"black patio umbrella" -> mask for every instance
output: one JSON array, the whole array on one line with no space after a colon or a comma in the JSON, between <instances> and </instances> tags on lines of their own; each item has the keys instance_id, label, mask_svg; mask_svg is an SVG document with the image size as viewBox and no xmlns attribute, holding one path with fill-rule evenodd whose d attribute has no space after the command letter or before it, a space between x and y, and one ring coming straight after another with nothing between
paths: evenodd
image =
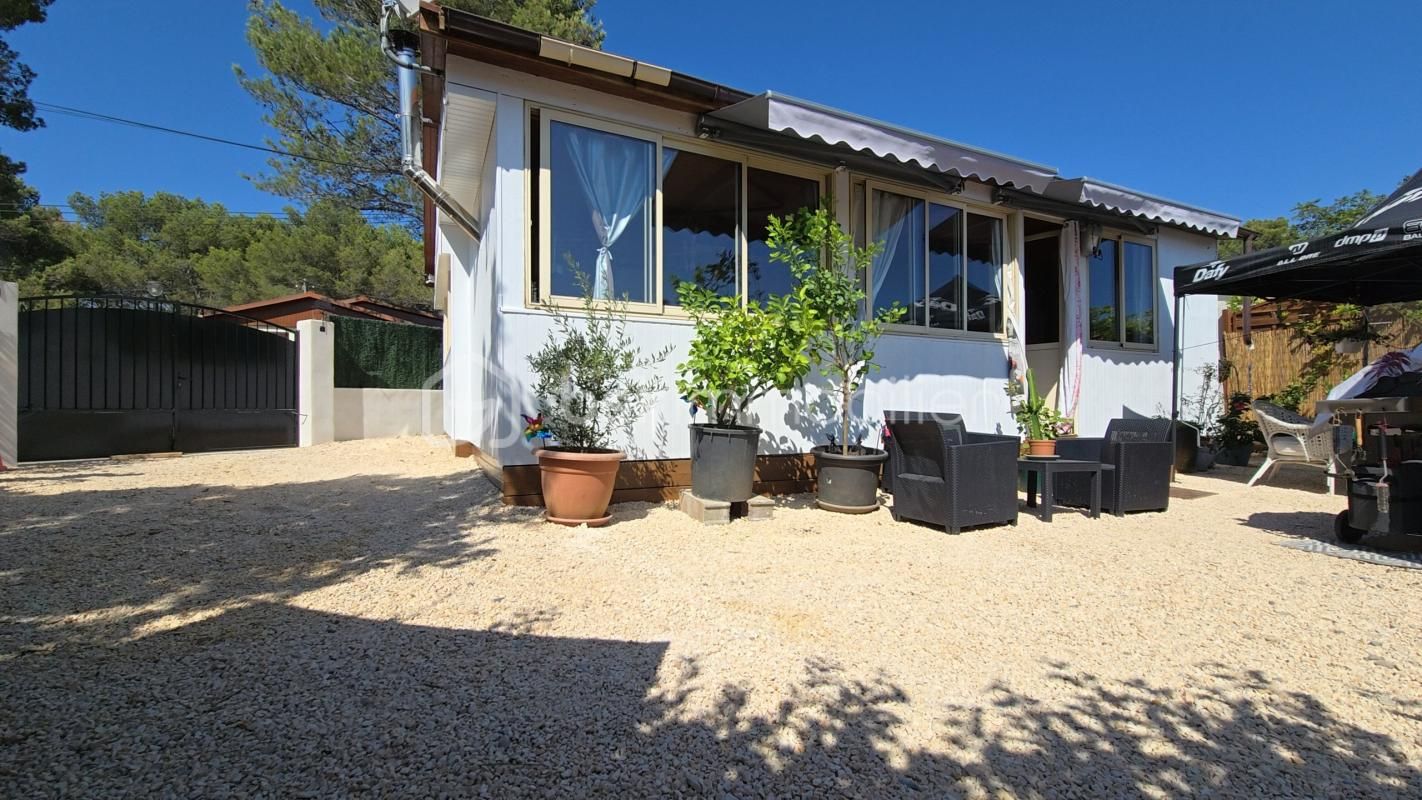
<instances>
[{"instance_id":1,"label":"black patio umbrella","mask_svg":"<svg viewBox=\"0 0 1422 800\"><path fill-rule=\"evenodd\" d=\"M1348 230L1320 238L1227 259L1179 267L1174 272L1175 320L1179 321L1183 296L1205 294L1350 303L1365 306L1422 299L1422 170L1418 171L1391 195ZM1181 353L1181 329L1177 323L1173 358L1172 419L1179 419L1179 361Z\"/></svg>"},{"instance_id":2,"label":"black patio umbrella","mask_svg":"<svg viewBox=\"0 0 1422 800\"><path fill-rule=\"evenodd\" d=\"M1175 270L1175 295L1211 294L1351 303L1366 306L1422 299L1422 171L1417 173L1355 225L1340 233L1233 258L1180 267Z\"/></svg>"}]
</instances>

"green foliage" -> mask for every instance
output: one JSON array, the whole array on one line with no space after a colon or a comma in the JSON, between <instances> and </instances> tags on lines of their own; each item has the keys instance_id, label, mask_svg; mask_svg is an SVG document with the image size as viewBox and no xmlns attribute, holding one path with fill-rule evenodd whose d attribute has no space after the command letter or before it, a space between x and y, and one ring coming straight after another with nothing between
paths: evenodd
<instances>
[{"instance_id":1,"label":"green foliage","mask_svg":"<svg viewBox=\"0 0 1422 800\"><path fill-rule=\"evenodd\" d=\"M644 358L626 331L626 301L596 301L584 275L578 274L584 290L583 312L579 320L550 305L545 305L555 324L541 350L528 358L537 380L534 389L543 423L561 447L583 451L607 449L615 432L628 430L646 411L652 397L666 387L660 378L636 379L634 373L658 366L670 352L670 347Z\"/></svg>"},{"instance_id":2,"label":"green foliage","mask_svg":"<svg viewBox=\"0 0 1422 800\"><path fill-rule=\"evenodd\" d=\"M378 38L381 0L313 0L322 21L310 19L274 0L251 0L246 37L266 74L252 75L234 67L239 83L266 111L265 119L277 134L268 143L277 148L319 160L275 158L268 161L272 171L253 180L265 190L309 204L323 199L364 212L386 215L414 230L422 218L417 193L399 172L400 155L394 66L380 52ZM591 46L601 45L602 27L592 16L593 0L444 0L442 6L467 10Z\"/></svg>"},{"instance_id":3,"label":"green foliage","mask_svg":"<svg viewBox=\"0 0 1422 800\"><path fill-rule=\"evenodd\" d=\"M19 60L19 56L4 40L0 38L0 125L23 131L32 130L43 125L43 121L36 117L34 105L27 94L35 73ZM54 0L0 0L0 32L8 32L25 23L40 23L46 19L46 9Z\"/></svg>"},{"instance_id":4,"label":"green foliage","mask_svg":"<svg viewBox=\"0 0 1422 800\"><path fill-rule=\"evenodd\" d=\"M219 204L162 193L121 192L93 198L79 193L69 198L78 220L59 227L67 257L47 267L31 269L21 280L28 294L81 293L145 294L150 281L157 282L168 298L207 305L222 306L310 290L341 297L365 293L395 303L414 305L428 304L428 289L424 286L421 245L405 230L395 226L373 226L353 210L322 201L302 211L288 210L286 218L234 216Z\"/></svg>"},{"instance_id":5,"label":"green foliage","mask_svg":"<svg viewBox=\"0 0 1422 800\"><path fill-rule=\"evenodd\" d=\"M797 292L769 297L764 303L721 295L684 280L676 286L681 306L694 322L694 332L686 360L679 364L677 386L683 397L706 411L714 424L733 425L742 420L751 403L772 391L789 392L809 371L811 364L807 349L812 330Z\"/></svg>"},{"instance_id":6,"label":"green foliage","mask_svg":"<svg viewBox=\"0 0 1422 800\"><path fill-rule=\"evenodd\" d=\"M1253 245L1255 252L1282 246L1303 240L1308 240L1340 232L1354 224L1382 200L1384 196L1365 190L1338 198L1325 205L1318 199L1295 204L1289 218L1282 217L1249 219L1243 223L1244 227L1258 234ZM1236 240L1220 240L1219 253L1221 258L1229 258L1242 253L1242 241Z\"/></svg>"},{"instance_id":7,"label":"green foliage","mask_svg":"<svg viewBox=\"0 0 1422 800\"><path fill-rule=\"evenodd\" d=\"M21 179L25 166L0 155L0 279L21 280L37 269L56 263L69 255L69 248L60 236L61 217L56 210L39 207L39 193Z\"/></svg>"},{"instance_id":8,"label":"green foliage","mask_svg":"<svg viewBox=\"0 0 1422 800\"><path fill-rule=\"evenodd\" d=\"M1217 420L1217 430L1214 441L1218 448L1226 449L1253 444L1262 437L1257 422L1245 415L1251 410L1251 402L1248 394L1236 393L1231 396L1227 412Z\"/></svg>"},{"instance_id":9,"label":"green foliage","mask_svg":"<svg viewBox=\"0 0 1422 800\"><path fill-rule=\"evenodd\" d=\"M1071 431L1073 427L1072 420L1062 416L1038 393L1032 369L1028 369L1025 374L1025 388L1015 380L1009 380L1005 391L1010 399L1013 415L1022 434L1029 440L1039 440L1054 439Z\"/></svg>"},{"instance_id":10,"label":"green foliage","mask_svg":"<svg viewBox=\"0 0 1422 800\"><path fill-rule=\"evenodd\" d=\"M865 275L879 247L876 243L867 248L856 247L851 236L842 229L826 206L813 211L803 209L784 218L770 217L768 240L772 261L786 264L796 279L795 299L803 310L809 357L831 381L839 400L839 445L843 454L850 454L851 400L869 373L877 369L874 348L886 325L899 321L906 311L896 304L871 317L865 314Z\"/></svg>"},{"instance_id":11,"label":"green foliage","mask_svg":"<svg viewBox=\"0 0 1422 800\"><path fill-rule=\"evenodd\" d=\"M434 327L341 317L334 320L334 386L344 388L423 389L441 388L440 374L443 360L442 330Z\"/></svg>"}]
</instances>

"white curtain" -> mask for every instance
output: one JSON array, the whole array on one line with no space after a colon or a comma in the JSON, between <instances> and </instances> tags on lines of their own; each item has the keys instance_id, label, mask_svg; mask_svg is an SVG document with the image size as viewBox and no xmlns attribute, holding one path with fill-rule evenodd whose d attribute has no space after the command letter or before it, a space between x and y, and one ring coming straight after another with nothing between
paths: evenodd
<instances>
[{"instance_id":1,"label":"white curtain","mask_svg":"<svg viewBox=\"0 0 1422 800\"><path fill-rule=\"evenodd\" d=\"M1065 337L1058 393L1058 409L1063 415L1075 419L1077 415L1081 389L1085 334L1084 295L1084 273L1086 266L1082 252L1081 231L1078 221L1070 221L1064 226L1059 242Z\"/></svg>"},{"instance_id":2,"label":"white curtain","mask_svg":"<svg viewBox=\"0 0 1422 800\"><path fill-rule=\"evenodd\" d=\"M649 196L650 174L649 143L570 126L567 130L566 143L581 188L591 210L592 223L599 240L593 286L594 298L613 299L615 290L613 278L611 248L632 221L643 209Z\"/></svg>"},{"instance_id":3,"label":"white curtain","mask_svg":"<svg viewBox=\"0 0 1422 800\"><path fill-rule=\"evenodd\" d=\"M871 312L878 307L877 300L879 293L888 277L889 271L906 229L911 230L910 217L914 204L914 199L889 192L877 191L873 193L875 225L880 229L876 240L883 246L872 262L873 284L871 294ZM922 280L922 270L909 269L908 278L911 283L916 275ZM910 282L908 297L917 297L918 293ZM909 247L911 252L915 249L910 242ZM888 220L893 220L885 227L884 223Z\"/></svg>"}]
</instances>

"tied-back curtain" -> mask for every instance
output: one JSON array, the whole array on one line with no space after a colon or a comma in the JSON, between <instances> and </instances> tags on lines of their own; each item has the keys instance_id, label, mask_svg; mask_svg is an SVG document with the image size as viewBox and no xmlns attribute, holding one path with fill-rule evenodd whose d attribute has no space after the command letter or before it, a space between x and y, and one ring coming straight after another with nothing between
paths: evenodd
<instances>
[{"instance_id":1,"label":"tied-back curtain","mask_svg":"<svg viewBox=\"0 0 1422 800\"><path fill-rule=\"evenodd\" d=\"M599 240L593 286L594 297L598 299L613 299L614 289L611 248L632 221L642 210L648 195L647 143L570 126L567 132L566 143L580 186L591 210L591 220Z\"/></svg>"},{"instance_id":2,"label":"tied-back curtain","mask_svg":"<svg viewBox=\"0 0 1422 800\"><path fill-rule=\"evenodd\" d=\"M871 310L878 308L878 296L886 280L909 220L914 204L913 199L889 192L877 191L873 193L875 222L880 228L878 240L882 246L872 261L873 283L871 294ZM907 297L913 298L918 296L911 283ZM914 281L914 269L908 271L908 280ZM888 226L884 226L885 220L893 220ZM918 277L922 280L921 270Z\"/></svg>"},{"instance_id":3,"label":"tied-back curtain","mask_svg":"<svg viewBox=\"0 0 1422 800\"><path fill-rule=\"evenodd\" d=\"M1060 256L1065 338L1057 405L1063 415L1075 419L1077 415L1081 388L1084 351L1084 271L1086 267L1082 251L1080 224L1076 221L1068 221L1064 227L1060 238Z\"/></svg>"}]
</instances>

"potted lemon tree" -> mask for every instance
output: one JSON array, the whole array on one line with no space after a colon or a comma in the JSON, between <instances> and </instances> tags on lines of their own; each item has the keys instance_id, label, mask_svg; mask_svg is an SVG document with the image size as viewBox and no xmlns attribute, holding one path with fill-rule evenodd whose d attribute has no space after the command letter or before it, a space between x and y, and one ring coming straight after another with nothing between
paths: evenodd
<instances>
[{"instance_id":1,"label":"potted lemon tree","mask_svg":"<svg viewBox=\"0 0 1422 800\"><path fill-rule=\"evenodd\" d=\"M803 311L808 353L828 385L838 413L829 443L812 448L817 478L817 504L823 509L845 513L866 513L877 509L881 470L888 452L854 441L853 401L867 376L879 367L874 361L876 345L886 326L900 319L906 311L897 305L871 314L866 307L865 276L878 246L858 247L825 207L814 210L803 209L791 216L770 219L768 240L773 260L787 264L796 280L795 296Z\"/></svg>"},{"instance_id":2,"label":"potted lemon tree","mask_svg":"<svg viewBox=\"0 0 1422 800\"><path fill-rule=\"evenodd\" d=\"M621 301L595 301L585 285L582 312L577 318L551 306L546 307L555 322L542 348L528 359L536 378L534 391L538 404L538 416L530 421L530 438L549 439L554 443L538 450L542 491L549 522L568 525L604 525L611 519L607 511L620 463L626 454L611 446L616 433L626 429L647 411L651 398L665 386L657 376L638 378L664 360L670 349L644 356L626 332L626 304Z\"/></svg>"},{"instance_id":3,"label":"potted lemon tree","mask_svg":"<svg viewBox=\"0 0 1422 800\"><path fill-rule=\"evenodd\" d=\"M694 330L687 357L678 367L677 388L696 412L705 410L709 420L690 424L692 492L701 499L741 502L753 497L755 462L762 430L750 420L750 404L773 391L789 392L808 371L807 329L801 304L794 295L773 296L763 303L719 294L687 280L676 286L681 305L693 322Z\"/></svg>"}]
</instances>

